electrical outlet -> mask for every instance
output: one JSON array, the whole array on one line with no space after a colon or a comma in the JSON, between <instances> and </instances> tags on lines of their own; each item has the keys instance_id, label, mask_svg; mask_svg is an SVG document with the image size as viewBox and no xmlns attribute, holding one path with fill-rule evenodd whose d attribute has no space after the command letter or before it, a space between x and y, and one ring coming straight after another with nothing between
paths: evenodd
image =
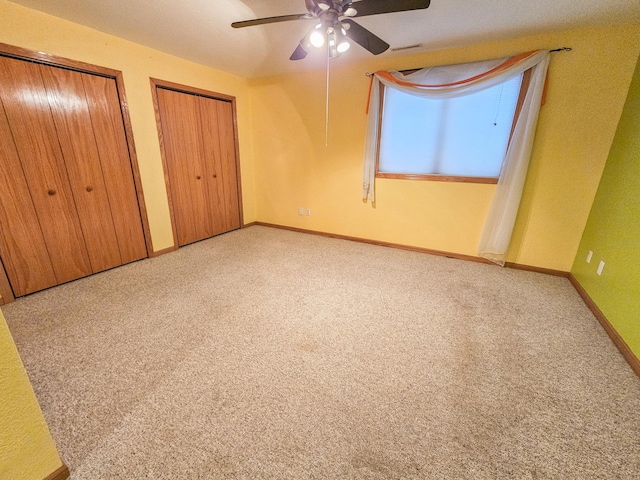
<instances>
[{"instance_id":1,"label":"electrical outlet","mask_svg":"<svg viewBox=\"0 0 640 480\"><path fill-rule=\"evenodd\" d=\"M586 261L588 263L590 263L592 259L593 253L592 251L589 251L587 256Z\"/></svg>"},{"instance_id":2,"label":"electrical outlet","mask_svg":"<svg viewBox=\"0 0 640 480\"><path fill-rule=\"evenodd\" d=\"M310 216L311 212L310 213L310 209L307 208L306 211L306 216Z\"/></svg>"},{"instance_id":3,"label":"electrical outlet","mask_svg":"<svg viewBox=\"0 0 640 480\"><path fill-rule=\"evenodd\" d=\"M304 215L304 210L301 206L298 210L298 214L300 215Z\"/></svg>"},{"instance_id":4,"label":"electrical outlet","mask_svg":"<svg viewBox=\"0 0 640 480\"><path fill-rule=\"evenodd\" d=\"M604 261L600 261L600 262L597 269L597 273L598 275L602 275L602 272L605 265L605 263Z\"/></svg>"}]
</instances>

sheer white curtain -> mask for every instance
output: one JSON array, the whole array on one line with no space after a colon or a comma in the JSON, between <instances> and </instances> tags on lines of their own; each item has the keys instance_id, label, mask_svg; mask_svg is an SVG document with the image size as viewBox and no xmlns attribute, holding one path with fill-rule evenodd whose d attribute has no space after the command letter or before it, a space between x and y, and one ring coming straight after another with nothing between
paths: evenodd
<instances>
[{"instance_id":1,"label":"sheer white curtain","mask_svg":"<svg viewBox=\"0 0 640 480\"><path fill-rule=\"evenodd\" d=\"M527 170L550 57L548 49L526 53L513 57L457 65L429 67L408 75L397 72L377 72L373 74L369 105L363 172L363 200L375 202L375 171L379 145L380 85L422 97L438 99L467 95L494 86L532 69L531 79L509 144L496 190L478 247L478 255L496 263L504 265L521 197Z\"/></svg>"}]
</instances>

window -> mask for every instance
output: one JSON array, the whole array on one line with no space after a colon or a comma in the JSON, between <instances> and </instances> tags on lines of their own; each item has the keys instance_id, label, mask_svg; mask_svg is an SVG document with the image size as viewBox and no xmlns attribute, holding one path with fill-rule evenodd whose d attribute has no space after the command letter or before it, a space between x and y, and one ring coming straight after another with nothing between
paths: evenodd
<instances>
[{"instance_id":1,"label":"window","mask_svg":"<svg viewBox=\"0 0 640 480\"><path fill-rule=\"evenodd\" d=\"M382 88L381 128L379 153L376 177L469 181L487 183L497 182L510 138L519 101L525 74L521 74L503 83L465 96L441 99L424 98L391 88Z\"/></svg>"}]
</instances>

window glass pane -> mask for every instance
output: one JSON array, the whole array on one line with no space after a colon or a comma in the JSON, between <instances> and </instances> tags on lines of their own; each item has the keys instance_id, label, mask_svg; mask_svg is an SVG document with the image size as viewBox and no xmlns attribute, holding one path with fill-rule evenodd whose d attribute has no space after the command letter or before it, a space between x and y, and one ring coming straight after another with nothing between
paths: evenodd
<instances>
[{"instance_id":1,"label":"window glass pane","mask_svg":"<svg viewBox=\"0 0 640 480\"><path fill-rule=\"evenodd\" d=\"M385 87L379 163L379 171L383 173L449 175L454 176L499 177L511 130L522 79L521 75L505 83L467 96L440 100L427 99L409 94Z\"/></svg>"}]
</instances>

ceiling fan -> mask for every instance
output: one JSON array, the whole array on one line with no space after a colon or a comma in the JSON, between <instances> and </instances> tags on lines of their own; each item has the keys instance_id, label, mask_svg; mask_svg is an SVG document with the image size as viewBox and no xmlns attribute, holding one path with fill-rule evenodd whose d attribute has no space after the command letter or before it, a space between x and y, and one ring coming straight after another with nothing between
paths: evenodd
<instances>
[{"instance_id":1,"label":"ceiling fan","mask_svg":"<svg viewBox=\"0 0 640 480\"><path fill-rule=\"evenodd\" d=\"M303 38L291 56L289 60L300 60L306 57L310 48L327 46L330 57L336 57L348 49L350 45L347 39L352 40L376 56L386 50L391 46L380 38L351 19L353 18L381 14L414 10L429 8L430 0L362 0L358 1L346 0L305 0L307 13L269 17L231 23L232 27L237 28L296 20L315 20L319 21Z\"/></svg>"}]
</instances>

